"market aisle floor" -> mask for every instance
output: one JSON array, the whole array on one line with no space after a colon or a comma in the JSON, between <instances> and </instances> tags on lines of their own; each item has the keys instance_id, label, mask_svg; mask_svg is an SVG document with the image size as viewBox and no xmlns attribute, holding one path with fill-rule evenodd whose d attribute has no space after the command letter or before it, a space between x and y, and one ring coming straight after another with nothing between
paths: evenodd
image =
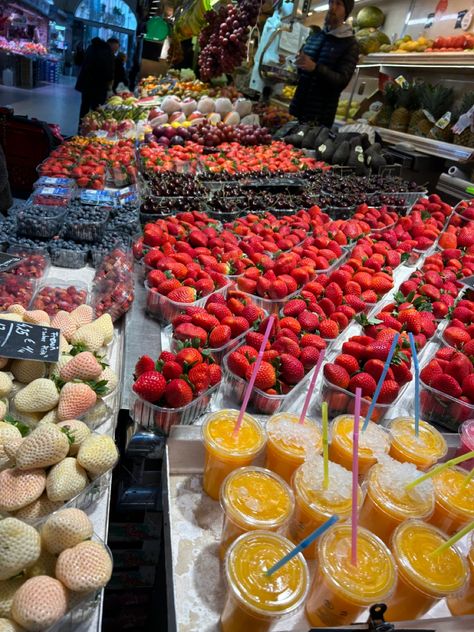
<instances>
[{"instance_id":1,"label":"market aisle floor","mask_svg":"<svg viewBox=\"0 0 474 632\"><path fill-rule=\"evenodd\" d=\"M81 94L74 89L76 78L63 76L58 84L42 83L37 88L30 90L0 85L0 106L11 105L14 109L16 115L27 115L51 123L56 123L60 125L63 135L69 136L77 133Z\"/></svg>"}]
</instances>

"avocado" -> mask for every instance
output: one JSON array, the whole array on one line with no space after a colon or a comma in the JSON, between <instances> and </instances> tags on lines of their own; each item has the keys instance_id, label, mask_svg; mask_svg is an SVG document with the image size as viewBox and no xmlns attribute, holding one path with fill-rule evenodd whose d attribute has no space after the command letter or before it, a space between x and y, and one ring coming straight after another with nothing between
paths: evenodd
<instances>
[{"instance_id":1,"label":"avocado","mask_svg":"<svg viewBox=\"0 0 474 632\"><path fill-rule=\"evenodd\" d=\"M339 146L334 153L332 158L332 162L334 165L345 166L349 158L350 150L351 150L350 145L348 141L343 141Z\"/></svg>"}]
</instances>

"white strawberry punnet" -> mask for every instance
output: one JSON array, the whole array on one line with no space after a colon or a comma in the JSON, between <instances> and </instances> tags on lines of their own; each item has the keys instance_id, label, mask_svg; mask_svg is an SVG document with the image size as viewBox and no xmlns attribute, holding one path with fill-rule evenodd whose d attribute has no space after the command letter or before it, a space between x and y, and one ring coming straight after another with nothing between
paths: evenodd
<instances>
[{"instance_id":1,"label":"white strawberry punnet","mask_svg":"<svg viewBox=\"0 0 474 632\"><path fill-rule=\"evenodd\" d=\"M51 380L44 378L39 378L29 384L15 395L14 402L16 409L21 412L47 412L56 407L59 401L59 394L55 384Z\"/></svg>"},{"instance_id":2,"label":"white strawberry punnet","mask_svg":"<svg viewBox=\"0 0 474 632\"><path fill-rule=\"evenodd\" d=\"M67 457L63 461L52 467L48 474L46 481L46 491L49 499L53 501L67 501L73 498L81 492L88 485L88 479L86 471L78 464L75 458L71 457Z\"/></svg>"},{"instance_id":3,"label":"white strawberry punnet","mask_svg":"<svg viewBox=\"0 0 474 632\"><path fill-rule=\"evenodd\" d=\"M70 448L70 444L67 435L63 432L56 425L47 423L41 425L34 430L25 438L16 454L16 465L19 469L24 470L49 467L63 460L67 455Z\"/></svg>"},{"instance_id":4,"label":"white strawberry punnet","mask_svg":"<svg viewBox=\"0 0 474 632\"><path fill-rule=\"evenodd\" d=\"M6 518L0 522L0 580L5 580L15 576L36 562L40 555L41 551L41 539L36 529L26 524L15 518Z\"/></svg>"},{"instance_id":5,"label":"white strawberry punnet","mask_svg":"<svg viewBox=\"0 0 474 632\"><path fill-rule=\"evenodd\" d=\"M58 512L49 517L41 529L41 536L44 545L49 552L56 555L67 549L75 546L81 542L90 539L93 534L93 526L87 515L79 509L73 508L69 508Z\"/></svg>"},{"instance_id":6,"label":"white strawberry punnet","mask_svg":"<svg viewBox=\"0 0 474 632\"><path fill-rule=\"evenodd\" d=\"M0 473L0 510L9 513L19 510L33 502L40 497L44 490L46 485L46 475L43 469L23 471L15 469L6 469Z\"/></svg>"}]
</instances>

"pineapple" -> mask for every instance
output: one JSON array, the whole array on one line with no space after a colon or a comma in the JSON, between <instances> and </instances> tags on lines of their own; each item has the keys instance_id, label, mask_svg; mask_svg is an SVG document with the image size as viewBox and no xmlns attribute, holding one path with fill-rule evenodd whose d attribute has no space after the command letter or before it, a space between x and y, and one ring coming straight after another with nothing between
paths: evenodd
<instances>
[{"instance_id":1,"label":"pineapple","mask_svg":"<svg viewBox=\"0 0 474 632\"><path fill-rule=\"evenodd\" d=\"M423 100L428 92L433 91L433 85L422 83L418 83L413 86L419 105L419 109L415 110L411 115L409 125L407 130L409 134L416 135L420 124L426 126L426 123L429 123L429 130L432 124L429 122L424 112Z\"/></svg>"},{"instance_id":2,"label":"pineapple","mask_svg":"<svg viewBox=\"0 0 474 632\"><path fill-rule=\"evenodd\" d=\"M432 118L436 121L450 108L453 98L453 89L447 88L440 84L433 86L426 84L420 93L420 98L421 108L431 114ZM422 119L419 118L415 125L413 125L413 117L418 111L417 109L410 121L409 132L422 137L427 137L430 133L433 127L433 122L422 112Z\"/></svg>"},{"instance_id":3,"label":"pineapple","mask_svg":"<svg viewBox=\"0 0 474 632\"><path fill-rule=\"evenodd\" d=\"M460 134L453 134L453 140L454 144L463 146L468 147L474 147L474 135L471 131L470 125ZM459 110L459 116L469 111L474 104L474 92L470 92L465 95L461 103Z\"/></svg>"},{"instance_id":4,"label":"pineapple","mask_svg":"<svg viewBox=\"0 0 474 632\"><path fill-rule=\"evenodd\" d=\"M390 122L391 116L400 91L398 85L392 82L388 82L384 88L383 105L377 114L374 119L374 125L381 127L388 127Z\"/></svg>"},{"instance_id":5,"label":"pineapple","mask_svg":"<svg viewBox=\"0 0 474 632\"><path fill-rule=\"evenodd\" d=\"M454 96L452 88L447 88L438 84L435 89L433 95L433 99L430 105L430 111L436 121L438 121L443 114L450 110L452 105ZM445 142L451 142L453 136L450 123L443 129L433 124L428 135L429 138Z\"/></svg>"},{"instance_id":6,"label":"pineapple","mask_svg":"<svg viewBox=\"0 0 474 632\"><path fill-rule=\"evenodd\" d=\"M396 106L390 119L389 129L396 131L403 132L407 131L411 116L411 112L418 106L418 98L417 91L411 86L400 90L398 96Z\"/></svg>"}]
</instances>

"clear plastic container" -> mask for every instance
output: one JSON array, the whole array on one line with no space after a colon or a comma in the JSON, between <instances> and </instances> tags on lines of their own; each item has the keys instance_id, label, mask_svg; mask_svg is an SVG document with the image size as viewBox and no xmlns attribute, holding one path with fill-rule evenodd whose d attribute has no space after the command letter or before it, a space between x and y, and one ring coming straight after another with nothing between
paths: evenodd
<instances>
[{"instance_id":1,"label":"clear plastic container","mask_svg":"<svg viewBox=\"0 0 474 632\"><path fill-rule=\"evenodd\" d=\"M99 317L105 313L109 314L114 322L116 321L130 309L134 299L134 287L133 276L130 274L128 278L123 280L111 289L108 281L103 279L94 284L91 294L91 305L93 306L96 317Z\"/></svg>"},{"instance_id":2,"label":"clear plastic container","mask_svg":"<svg viewBox=\"0 0 474 632\"><path fill-rule=\"evenodd\" d=\"M207 412L212 396L219 389L220 383L218 383L200 395L187 405L179 408L167 408L158 406L150 403L142 399L132 390L130 400L130 414L134 421L138 424L153 431L161 433L167 436L172 425L191 425L198 418Z\"/></svg>"},{"instance_id":3,"label":"clear plastic container","mask_svg":"<svg viewBox=\"0 0 474 632\"><path fill-rule=\"evenodd\" d=\"M42 176L33 183L33 188L37 189L38 188L45 187L73 189L75 186L75 180L70 178L62 177L58 177Z\"/></svg>"},{"instance_id":4,"label":"clear plastic container","mask_svg":"<svg viewBox=\"0 0 474 632\"><path fill-rule=\"evenodd\" d=\"M458 432L460 425L466 420L474 417L474 404L469 404L459 399L450 396L426 384L420 379L420 417L434 425L448 430L451 432Z\"/></svg>"},{"instance_id":5,"label":"clear plastic container","mask_svg":"<svg viewBox=\"0 0 474 632\"><path fill-rule=\"evenodd\" d=\"M89 252L87 248L80 250L73 247L73 243L69 248L65 242L64 245L58 246L57 245L53 248L50 247L51 257L52 264L56 266L73 269L77 269L86 266L88 260Z\"/></svg>"},{"instance_id":6,"label":"clear plastic container","mask_svg":"<svg viewBox=\"0 0 474 632\"><path fill-rule=\"evenodd\" d=\"M247 295L251 301L257 305L257 307L264 309L269 315L278 315L287 303L288 302L299 294L301 290L296 290L298 291L292 293L281 299L268 299L255 295L244 292L243 293Z\"/></svg>"},{"instance_id":7,"label":"clear plastic container","mask_svg":"<svg viewBox=\"0 0 474 632\"><path fill-rule=\"evenodd\" d=\"M81 242L93 242L100 241L103 237L105 233L109 214L108 210L104 209L101 215L100 219L95 220L88 218L75 218L74 213L70 213L66 219L64 235L66 239L70 239Z\"/></svg>"},{"instance_id":8,"label":"clear plastic container","mask_svg":"<svg viewBox=\"0 0 474 632\"><path fill-rule=\"evenodd\" d=\"M48 252L43 249L36 249L19 246L10 246L7 251L10 254L18 256L22 258L22 261L10 272L14 275L37 279L46 276L50 267L51 261Z\"/></svg>"},{"instance_id":9,"label":"clear plastic container","mask_svg":"<svg viewBox=\"0 0 474 632\"><path fill-rule=\"evenodd\" d=\"M72 197L72 190L68 188L47 186L41 186L36 188L31 196L31 201L34 205L45 206L66 207L70 204Z\"/></svg>"},{"instance_id":10,"label":"clear plastic container","mask_svg":"<svg viewBox=\"0 0 474 632\"><path fill-rule=\"evenodd\" d=\"M32 309L40 309L45 311L51 316L55 315L58 311L62 310L70 312L80 305L87 303L89 297L88 286L83 281L73 280L65 280L53 278L49 278L42 281L39 285L32 302Z\"/></svg>"},{"instance_id":11,"label":"clear plastic container","mask_svg":"<svg viewBox=\"0 0 474 632\"><path fill-rule=\"evenodd\" d=\"M308 383L314 370L314 368L307 373L299 383L294 386L287 394L281 395L270 395L255 387L251 393L247 411L250 413L257 413L271 415L281 411L287 408L289 403L294 402L307 388ZM240 408L248 382L244 379L233 374L228 367L228 354L222 359L222 370L221 395L223 408Z\"/></svg>"},{"instance_id":12,"label":"clear plastic container","mask_svg":"<svg viewBox=\"0 0 474 632\"><path fill-rule=\"evenodd\" d=\"M173 319L187 308L192 307L204 307L209 297L213 294L221 294L226 295L228 290L232 285L230 282L210 294L191 303L180 303L169 299L168 297L157 292L155 288L151 288L145 280L145 286L147 294L146 305L146 313L153 318L158 320L163 323L170 323Z\"/></svg>"},{"instance_id":13,"label":"clear plastic container","mask_svg":"<svg viewBox=\"0 0 474 632\"><path fill-rule=\"evenodd\" d=\"M47 206L27 203L24 208L19 210L16 215L17 227L17 234L30 238L43 239L50 239L59 233L63 225L66 213L66 208L61 206Z\"/></svg>"},{"instance_id":14,"label":"clear plastic container","mask_svg":"<svg viewBox=\"0 0 474 632\"><path fill-rule=\"evenodd\" d=\"M13 304L19 304L26 308L30 306L35 290L35 282L25 277L19 276L9 273L2 273L0 276L0 312L5 311Z\"/></svg>"}]
</instances>

